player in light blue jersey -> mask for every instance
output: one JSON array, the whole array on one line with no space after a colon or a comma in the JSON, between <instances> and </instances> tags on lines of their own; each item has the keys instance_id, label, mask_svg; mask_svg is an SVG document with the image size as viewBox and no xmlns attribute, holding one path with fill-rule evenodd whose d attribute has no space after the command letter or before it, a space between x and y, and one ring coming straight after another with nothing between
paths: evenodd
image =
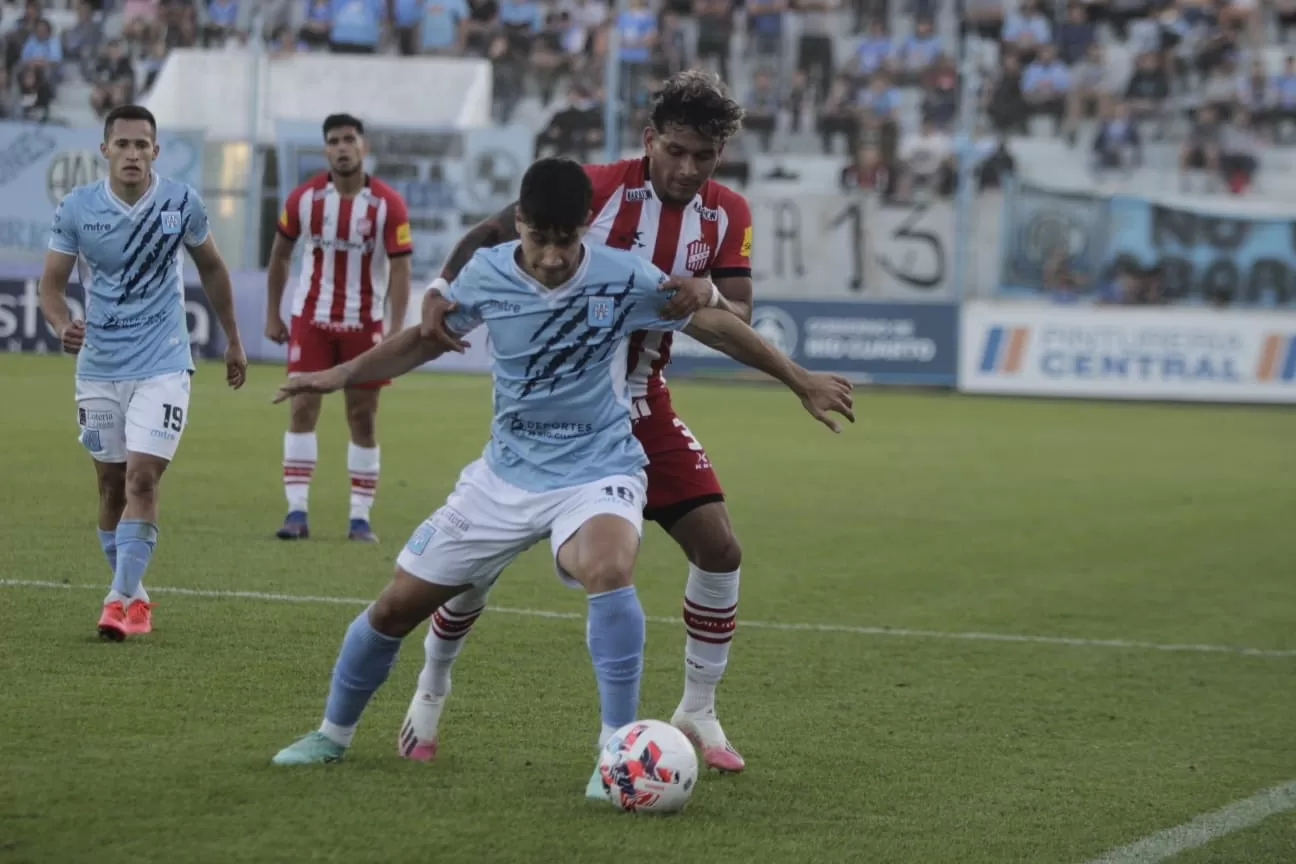
<instances>
[{"instance_id":1,"label":"player in light blue jersey","mask_svg":"<svg viewBox=\"0 0 1296 864\"><path fill-rule=\"evenodd\" d=\"M226 375L231 388L243 386L247 365L235 319L230 277L209 230L207 212L197 193L185 183L159 177L151 168L159 152L154 117L140 106L122 106L107 114L101 151L109 165L109 178L71 190L57 208L39 291L42 312L67 352L76 353L76 396L81 443L94 459L99 487L98 531L101 547L114 574L98 625L100 636L115 641L151 631L151 604L141 582L157 540L157 491L162 474L173 459L187 420L193 366L186 315L181 251L187 248L198 270L204 290L227 338ZM73 319L65 299L68 281L79 260L84 263L85 320Z\"/></svg>"},{"instance_id":2,"label":"player in light blue jersey","mask_svg":"<svg viewBox=\"0 0 1296 864\"><path fill-rule=\"evenodd\" d=\"M810 414L838 431L829 410L853 419L850 383L836 376L808 373L771 347L736 316L716 308L702 309L689 319L663 321L660 311L672 294L661 289L668 277L633 253L581 242L593 190L583 168L568 159L545 159L532 166L523 179L517 214L520 241L478 251L447 291L456 308L448 323L463 334L484 323L491 339L495 417L483 457L465 468L448 500L415 531L398 558L394 578L375 603L351 622L336 663L322 726L274 756L280 765L332 762L342 758L367 701L387 677L402 639L449 599L465 591L487 590L516 555L547 538L560 579L585 588L588 599L587 641L598 683L602 718L599 746L619 727L636 719L644 642L644 616L631 580L642 529L647 457L631 430L626 340L636 330L681 330L739 360L777 377L797 393ZM292 378L280 388L276 402L298 393L331 392L356 383L399 376L438 356L444 349L413 327L341 367ZM435 728L427 736L407 722L397 743L403 756L427 760L436 750ZM596 772L586 790L593 797L607 797Z\"/></svg>"}]
</instances>

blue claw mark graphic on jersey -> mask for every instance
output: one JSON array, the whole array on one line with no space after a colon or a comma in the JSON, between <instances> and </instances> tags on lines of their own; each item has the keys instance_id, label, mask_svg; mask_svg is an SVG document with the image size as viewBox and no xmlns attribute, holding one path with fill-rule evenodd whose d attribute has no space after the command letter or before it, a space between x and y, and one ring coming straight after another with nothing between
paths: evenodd
<instances>
[{"instance_id":1,"label":"blue claw mark graphic on jersey","mask_svg":"<svg viewBox=\"0 0 1296 864\"><path fill-rule=\"evenodd\" d=\"M549 392L553 392L564 376L557 371L580 350L585 352L571 363L570 371L579 376L598 349L614 347L619 341L616 336L633 306L633 302L619 302L634 290L635 276L633 272L619 293L611 293L612 284L603 284L596 291L583 293L553 312L537 329L532 338L537 339L566 314L570 313L532 356L526 368L527 380L520 395L524 397L533 392L541 382L547 380ZM545 366L536 372L536 364L561 341L582 325L588 326L593 304L598 302L600 298L606 298L613 309L621 309L611 326L590 327L580 339L553 354Z\"/></svg>"},{"instance_id":2,"label":"blue claw mark graphic on jersey","mask_svg":"<svg viewBox=\"0 0 1296 864\"><path fill-rule=\"evenodd\" d=\"M137 292L139 297L145 297L149 289L162 283L171 269L164 264L177 254L189 222L189 216L186 212L178 230L171 233L164 224L164 216L185 212L190 195L186 190L177 208L172 208L172 200L168 199L160 205L153 205L137 223L128 238L123 252L130 251L122 270L129 275L123 277L124 291L117 301L120 305ZM147 247L149 252L140 260L140 255ZM162 261L164 266L154 266Z\"/></svg>"}]
</instances>

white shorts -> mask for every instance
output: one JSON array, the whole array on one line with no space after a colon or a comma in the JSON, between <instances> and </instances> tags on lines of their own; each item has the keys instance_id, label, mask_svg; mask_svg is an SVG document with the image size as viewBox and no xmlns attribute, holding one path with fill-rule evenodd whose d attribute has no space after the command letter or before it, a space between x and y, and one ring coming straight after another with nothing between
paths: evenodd
<instances>
[{"instance_id":1,"label":"white shorts","mask_svg":"<svg viewBox=\"0 0 1296 864\"><path fill-rule=\"evenodd\" d=\"M76 396L80 442L97 462L125 463L127 451L146 454L172 460L187 422L191 380L190 372L180 371L132 381L106 381L76 378Z\"/></svg>"},{"instance_id":2,"label":"white shorts","mask_svg":"<svg viewBox=\"0 0 1296 864\"><path fill-rule=\"evenodd\" d=\"M466 466L446 503L417 528L397 558L398 567L427 582L443 585L481 585L493 581L517 556L548 536L558 576L570 585L578 584L557 565L558 550L589 520L597 515L617 515L629 521L641 536L646 495L646 475L615 475L584 485L537 493L525 491L503 481L480 459Z\"/></svg>"}]
</instances>

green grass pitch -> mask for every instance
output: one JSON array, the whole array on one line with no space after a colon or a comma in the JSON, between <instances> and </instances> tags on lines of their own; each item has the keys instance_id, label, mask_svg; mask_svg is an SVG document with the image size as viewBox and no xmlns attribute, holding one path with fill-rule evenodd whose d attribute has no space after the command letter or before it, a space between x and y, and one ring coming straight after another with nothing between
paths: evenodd
<instances>
[{"instance_id":1,"label":"green grass pitch","mask_svg":"<svg viewBox=\"0 0 1296 864\"><path fill-rule=\"evenodd\" d=\"M583 801L597 727L597 695L583 640L583 596L558 584L540 547L507 571L491 600L500 607L568 613L568 618L500 612L482 617L459 659L438 762L422 766L396 759L394 740L421 662L421 638L411 641L365 717L348 762L315 770L272 769L272 753L318 723L338 642L358 604L156 593L155 634L126 644L100 644L94 629L108 574L95 538L91 459L77 445L70 359L1 355L0 616L0 862L235 862L877 862L881 864L1075 864L1296 776L1296 414L1293 410L1023 401L878 391L858 393L859 423L832 437L777 388L678 383L676 407L708 449L725 483L745 556L739 632L720 697L721 718L750 766L743 776L704 776L686 813L671 819L631 817ZM379 549L346 543L345 433L338 399L326 403L312 502L313 540L289 545L272 538L284 510L279 464L286 412L269 404L280 370L256 366L244 391L228 392L215 365L197 372L188 431L163 487L160 541L147 586L369 599L386 583L396 551L484 444L490 400L485 377L413 375L385 393L379 427L384 459L375 517ZM680 695L683 631L677 620L686 565L669 539L649 526L636 580L650 623L641 714L667 719ZM1296 814L1285 813L1174 859L1177 864L1288 864L1296 860ZM956 632L1074 638L1075 643L945 638ZM1154 648L1152 643L1269 649L1270 655ZM14 585L16 579L69 584L69 589ZM775 624L832 625L838 629L779 629Z\"/></svg>"}]
</instances>

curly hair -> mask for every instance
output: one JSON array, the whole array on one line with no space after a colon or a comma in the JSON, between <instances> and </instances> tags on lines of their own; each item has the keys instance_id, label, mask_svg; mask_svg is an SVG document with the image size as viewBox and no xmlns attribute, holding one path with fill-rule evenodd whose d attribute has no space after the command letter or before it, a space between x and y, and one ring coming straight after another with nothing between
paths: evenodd
<instances>
[{"instance_id":1,"label":"curly hair","mask_svg":"<svg viewBox=\"0 0 1296 864\"><path fill-rule=\"evenodd\" d=\"M741 131L744 109L732 98L718 77L700 70L687 70L669 78L652 100L650 118L653 128L660 132L671 124L693 129L705 138L723 143Z\"/></svg>"}]
</instances>

